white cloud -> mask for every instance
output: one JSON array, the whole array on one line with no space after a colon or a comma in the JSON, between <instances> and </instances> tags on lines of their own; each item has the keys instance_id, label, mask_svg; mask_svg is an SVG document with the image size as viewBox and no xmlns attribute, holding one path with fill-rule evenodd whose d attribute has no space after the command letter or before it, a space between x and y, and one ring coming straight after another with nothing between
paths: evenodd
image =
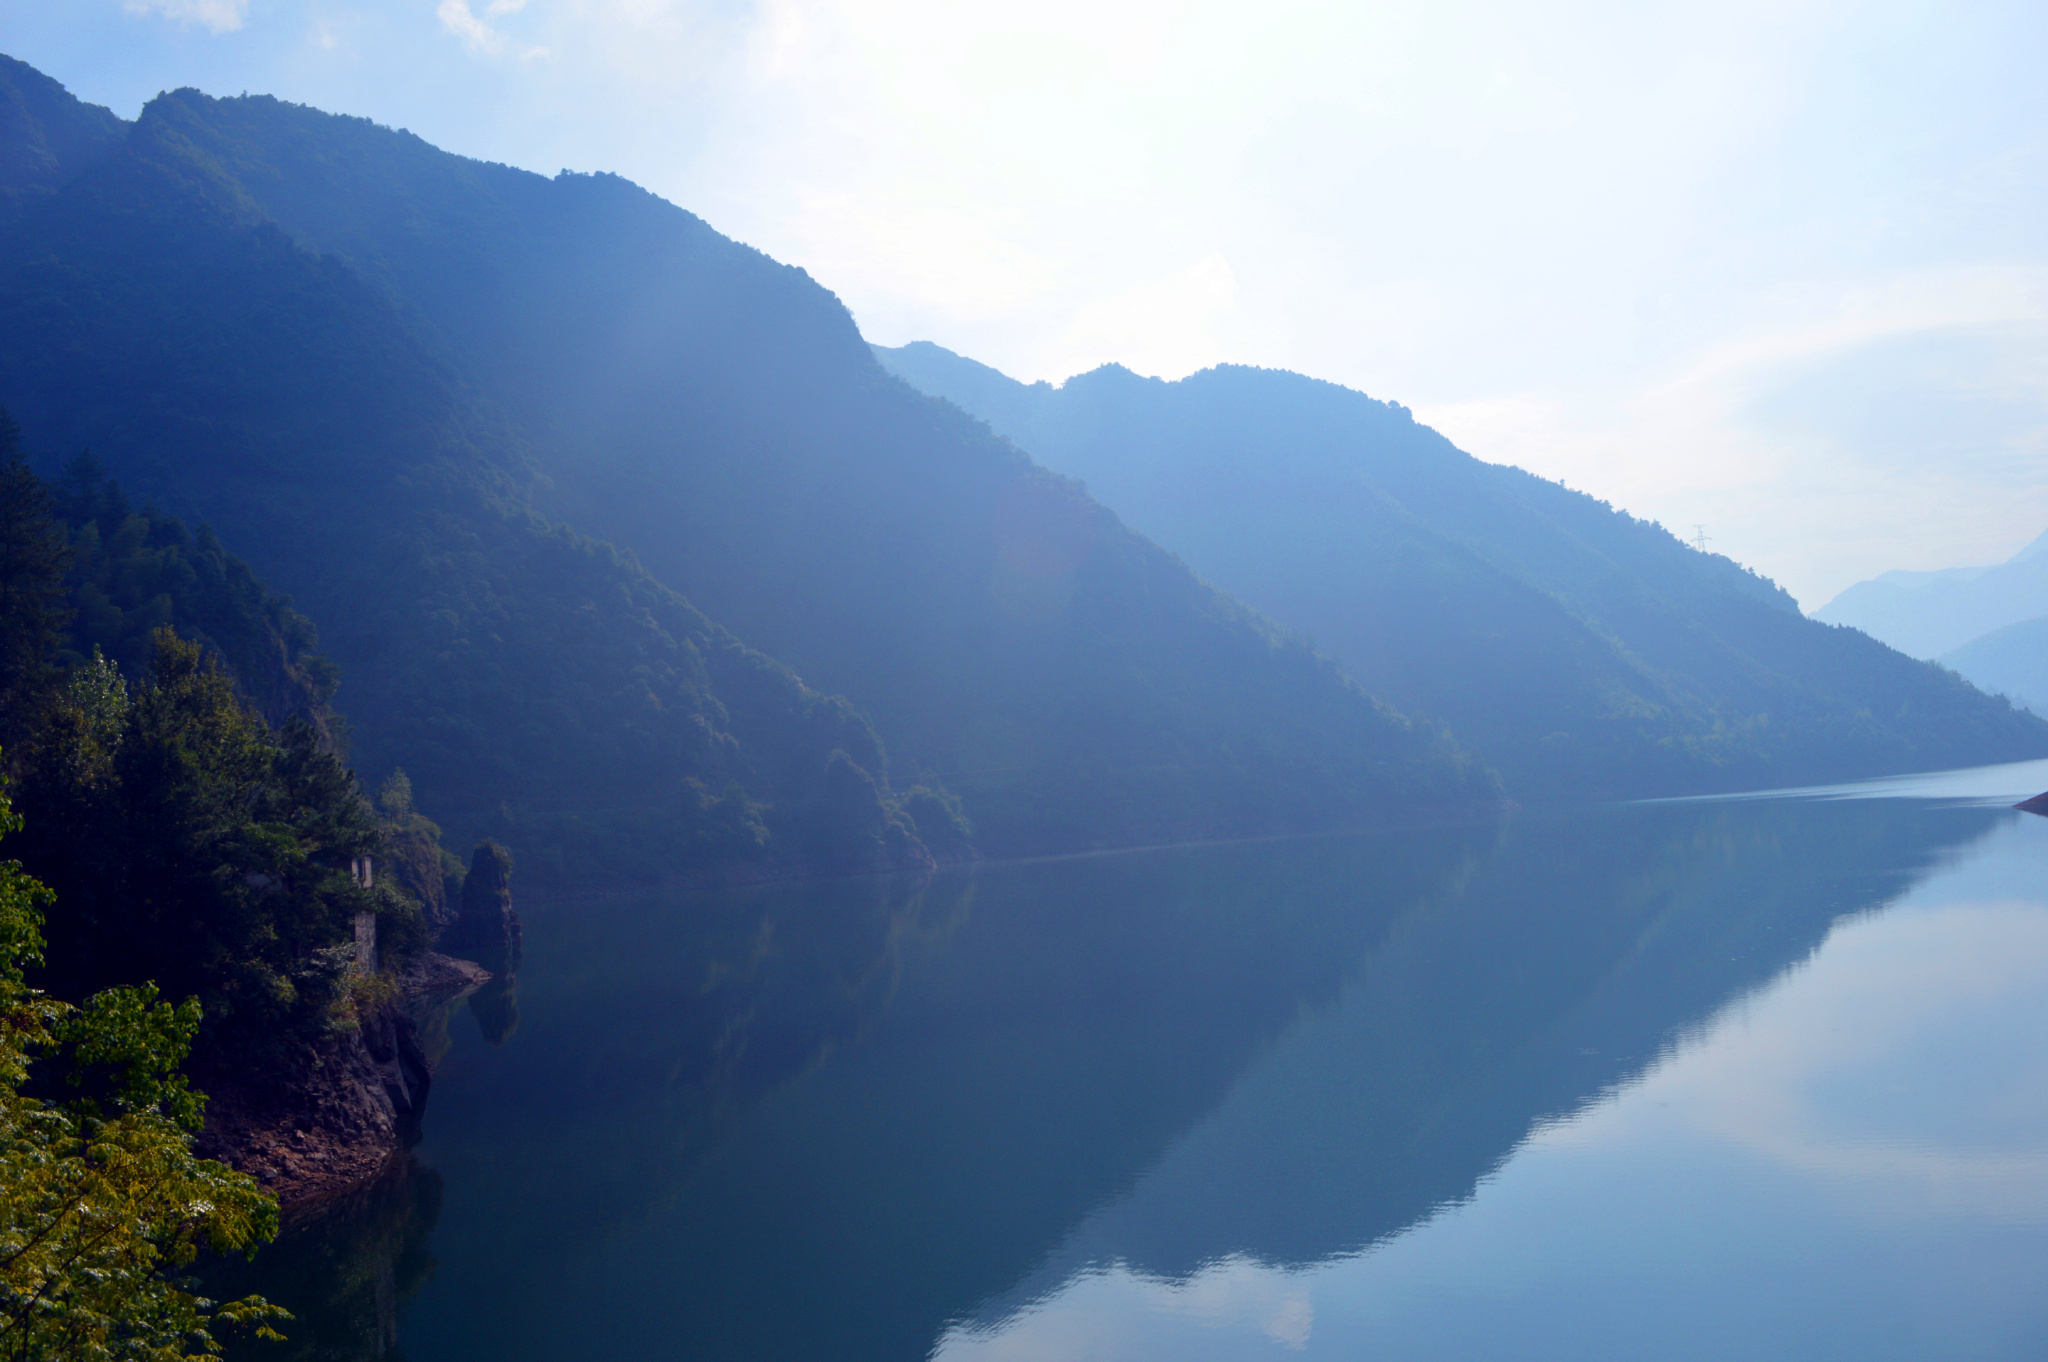
<instances>
[{"instance_id":1,"label":"white cloud","mask_svg":"<svg viewBox=\"0 0 2048 1362\"><path fill-rule=\"evenodd\" d=\"M1315 1311L1311 1290L1300 1275L1238 1253L1210 1261L1184 1279L1159 1278L1120 1263L1075 1274L1051 1294L990 1325L951 1324L931 1350L938 1362L1030 1362L1034 1359L1166 1355L1213 1355L1216 1347L1199 1341L1202 1334L1236 1335L1232 1356L1250 1343L1257 1354L1304 1352L1313 1338Z\"/></svg>"},{"instance_id":2,"label":"white cloud","mask_svg":"<svg viewBox=\"0 0 2048 1362\"><path fill-rule=\"evenodd\" d=\"M468 0L442 0L435 13L445 30L460 39L468 50L475 54L497 56L504 54L510 45L508 35L478 17L471 8ZM517 14L524 10L528 0L491 0L486 7L486 14L494 18ZM520 49L518 55L523 62L550 58L553 54L547 46L527 45Z\"/></svg>"},{"instance_id":3,"label":"white cloud","mask_svg":"<svg viewBox=\"0 0 2048 1362\"><path fill-rule=\"evenodd\" d=\"M202 26L217 34L241 29L246 20L249 0L124 0L124 8L129 13L139 15L157 15L181 24Z\"/></svg>"},{"instance_id":4,"label":"white cloud","mask_svg":"<svg viewBox=\"0 0 2048 1362\"><path fill-rule=\"evenodd\" d=\"M473 13L467 0L441 0L435 14L444 28L459 39L472 52L493 55L501 53L506 45L505 36L491 27Z\"/></svg>"},{"instance_id":5,"label":"white cloud","mask_svg":"<svg viewBox=\"0 0 2048 1362\"><path fill-rule=\"evenodd\" d=\"M1588 1109L1540 1134L1537 1144L1597 1151L1685 1128L1741 1148L1831 1191L1855 1215L1894 1221L1903 1215L1964 1216L1996 1223L2039 1225L2048 1214L2048 1165L2040 1132L2048 1115L2048 1067L2027 1050L1984 1064L1954 1063L1920 1069L1930 1054L1977 1055L1981 1036L2024 1035L2044 1017L2039 982L2048 976L2048 918L2033 899L1938 902L1958 890L1930 879L1888 912L1839 924L1807 968L1732 1006L1617 1103ZM2000 835L2008 872L2034 853L2025 829L2008 827ZM1895 1100L1908 1087L1922 1096L1910 1104Z\"/></svg>"}]
</instances>

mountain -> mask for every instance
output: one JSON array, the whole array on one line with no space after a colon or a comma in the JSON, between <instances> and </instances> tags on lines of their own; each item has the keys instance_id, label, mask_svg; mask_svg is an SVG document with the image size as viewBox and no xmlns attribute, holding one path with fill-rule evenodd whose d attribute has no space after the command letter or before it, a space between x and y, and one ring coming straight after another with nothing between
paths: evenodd
<instances>
[{"instance_id":1,"label":"mountain","mask_svg":"<svg viewBox=\"0 0 2048 1362\"><path fill-rule=\"evenodd\" d=\"M346 726L327 704L339 679L333 664L317 652L317 634L312 623L257 579L246 562L226 550L209 528L196 532L152 506L136 508L89 454L72 459L51 492L49 511L69 540L68 626L57 657L64 670L74 672L99 652L131 679L146 672L155 651L154 631L166 625L221 660L248 704L274 728L300 718L331 742Z\"/></svg>"},{"instance_id":2,"label":"mountain","mask_svg":"<svg viewBox=\"0 0 2048 1362\"><path fill-rule=\"evenodd\" d=\"M336 261L306 252L260 215L172 121L145 114L114 154L93 160L32 203L0 243L0 392L47 463L90 446L130 489L212 529L321 627L326 651L346 680L338 702L355 720L357 764L377 774L402 764L461 840L492 832L521 846L538 878L653 877L719 866L845 868L914 863L923 855L889 797L883 750L865 718L734 639L616 550L535 516L521 492L533 475L517 435L420 344L393 305Z\"/></svg>"},{"instance_id":3,"label":"mountain","mask_svg":"<svg viewBox=\"0 0 2048 1362\"><path fill-rule=\"evenodd\" d=\"M2004 563L1985 567L1954 568L1927 572L1893 571L1851 586L1812 614L1815 619L1856 627L1912 656L1934 658L1953 652L1965 644L2013 624L2048 615L2048 534L2044 534Z\"/></svg>"},{"instance_id":4,"label":"mountain","mask_svg":"<svg viewBox=\"0 0 2048 1362\"><path fill-rule=\"evenodd\" d=\"M0 54L0 228L14 222L29 205L49 195L79 171L112 155L122 145L127 129L125 123L106 108L77 101L59 83L22 62Z\"/></svg>"},{"instance_id":5,"label":"mountain","mask_svg":"<svg viewBox=\"0 0 2048 1362\"><path fill-rule=\"evenodd\" d=\"M2003 695L2034 713L2048 715L2048 617L2021 621L1990 632L1940 657L1940 662L1986 692Z\"/></svg>"},{"instance_id":6,"label":"mountain","mask_svg":"<svg viewBox=\"0 0 2048 1362\"><path fill-rule=\"evenodd\" d=\"M1168 384L1110 365L1059 384L1025 384L927 342L876 353L906 381L963 407L1051 467L1078 479L1138 529L1181 554L1196 572L1329 650L1369 691L1448 722L1455 736L1501 770L1512 793L1549 798L1652 796L1801 783L2048 755L2048 725L1855 631L1809 622L1783 590L1721 556L1697 552L1658 526L1520 470L1475 460L1398 405L1287 372L1223 365Z\"/></svg>"},{"instance_id":7,"label":"mountain","mask_svg":"<svg viewBox=\"0 0 2048 1362\"><path fill-rule=\"evenodd\" d=\"M112 155L82 164L0 236L0 393L45 461L89 445L132 490L213 527L320 626L324 649L341 668L359 765L373 775L400 763L453 836L499 835L543 878L649 877L732 860L849 868L913 863L924 839L1005 854L1338 826L1494 801L1495 781L1430 725L1415 725L972 420L884 373L838 300L803 273L722 237L693 216L611 175L543 177L442 153L409 134L260 97L217 100L186 89L152 100Z\"/></svg>"}]
</instances>

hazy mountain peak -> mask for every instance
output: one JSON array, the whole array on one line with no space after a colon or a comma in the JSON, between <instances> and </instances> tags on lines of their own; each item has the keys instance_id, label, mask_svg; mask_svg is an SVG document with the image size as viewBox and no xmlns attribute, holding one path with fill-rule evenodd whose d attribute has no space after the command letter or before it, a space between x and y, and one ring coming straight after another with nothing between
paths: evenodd
<instances>
[{"instance_id":1,"label":"hazy mountain peak","mask_svg":"<svg viewBox=\"0 0 2048 1362\"><path fill-rule=\"evenodd\" d=\"M2028 561L2048 552L2048 531L2044 531L2006 561L2013 563Z\"/></svg>"},{"instance_id":2,"label":"hazy mountain peak","mask_svg":"<svg viewBox=\"0 0 2048 1362\"><path fill-rule=\"evenodd\" d=\"M1922 571L1894 570L1851 586L1811 614L1816 620L1854 626L1914 656L1944 659L1965 645L2010 625L2048 615L2048 533L2043 533L2002 563Z\"/></svg>"}]
</instances>

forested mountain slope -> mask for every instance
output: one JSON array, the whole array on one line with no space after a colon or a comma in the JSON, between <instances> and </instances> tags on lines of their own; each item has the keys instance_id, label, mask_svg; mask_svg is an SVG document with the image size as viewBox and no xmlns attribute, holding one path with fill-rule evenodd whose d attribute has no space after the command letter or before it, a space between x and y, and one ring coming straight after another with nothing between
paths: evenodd
<instances>
[{"instance_id":1,"label":"forested mountain slope","mask_svg":"<svg viewBox=\"0 0 2048 1362\"><path fill-rule=\"evenodd\" d=\"M1586 495L1466 454L1397 405L1286 372L1224 366L1169 384L1111 366L1053 385L1026 385L926 342L878 352L889 367L924 390L958 403L1055 469L1078 478L1134 526L1185 557L1197 572L1288 626L1307 631L1371 691L1448 721L1455 735L1501 769L1514 793L1575 796L1675 794L1954 766L2048 755L2048 725L1855 631L1810 622L1775 585Z\"/></svg>"},{"instance_id":2,"label":"forested mountain slope","mask_svg":"<svg viewBox=\"0 0 2048 1362\"><path fill-rule=\"evenodd\" d=\"M274 728L302 719L331 743L343 736L346 727L328 706L340 677L334 665L318 653L316 628L286 600L268 591L240 558L226 551L210 528L192 532L177 519L148 506L136 508L88 453L73 458L54 487L52 512L69 533L72 616L59 660L70 669L84 665L95 652L114 662L126 678L142 677L154 656L154 630L168 626L222 659L249 704Z\"/></svg>"},{"instance_id":3,"label":"forested mountain slope","mask_svg":"<svg viewBox=\"0 0 2048 1362\"><path fill-rule=\"evenodd\" d=\"M79 171L113 154L125 139L126 126L111 110L75 100L58 82L18 61L0 54L0 228L14 221L28 205L50 194Z\"/></svg>"},{"instance_id":4,"label":"forested mountain slope","mask_svg":"<svg viewBox=\"0 0 2048 1362\"><path fill-rule=\"evenodd\" d=\"M622 841L655 865L683 845L726 856L767 838L795 848L862 842L867 863L945 808L891 803L880 730L897 771L928 772L960 791L985 852L1035 851L1338 825L1493 798L1492 779L1429 728L1415 726L974 422L885 374L837 300L802 273L721 237L692 216L611 176L540 177L447 155L406 134L261 98L217 100L184 90L151 102L114 156L78 171L0 240L0 391L44 460L89 444L134 489L208 521L320 623L367 770L400 761L453 830L550 845L564 873L618 865ZM674 591L873 717L874 726L706 620ZM632 558L538 517L534 508L628 549Z\"/></svg>"},{"instance_id":5,"label":"forested mountain slope","mask_svg":"<svg viewBox=\"0 0 2048 1362\"><path fill-rule=\"evenodd\" d=\"M523 503L529 467L516 433L427 352L391 303L338 262L309 253L263 217L169 119L145 115L119 150L40 199L0 241L0 388L45 463L89 445L135 490L206 522L322 625L326 649L345 675L358 763L375 775L401 763L462 839L492 832L522 847L534 874L646 877L734 861L839 867L915 863L923 854L869 780L887 781L883 753L870 725L844 702L811 691L783 666L746 648L615 550L540 520ZM858 769L835 774L836 751Z\"/></svg>"}]
</instances>

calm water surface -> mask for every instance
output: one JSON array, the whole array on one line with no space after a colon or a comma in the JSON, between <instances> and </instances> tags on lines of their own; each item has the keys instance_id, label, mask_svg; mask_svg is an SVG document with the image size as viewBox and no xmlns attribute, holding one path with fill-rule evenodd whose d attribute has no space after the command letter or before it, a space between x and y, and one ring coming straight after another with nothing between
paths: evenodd
<instances>
[{"instance_id":1,"label":"calm water surface","mask_svg":"<svg viewBox=\"0 0 2048 1362\"><path fill-rule=\"evenodd\" d=\"M514 987L451 1016L424 1135L409 1173L292 1233L257 1266L254 1281L302 1315L285 1357L826 1359L1693 1358L2042 1358L2048 1343L2048 823L2000 807L2048 786L2048 763L1762 799L1674 802L1511 820L1506 826L1198 848L981 868L920 883L879 880L526 906L527 959Z\"/></svg>"}]
</instances>

